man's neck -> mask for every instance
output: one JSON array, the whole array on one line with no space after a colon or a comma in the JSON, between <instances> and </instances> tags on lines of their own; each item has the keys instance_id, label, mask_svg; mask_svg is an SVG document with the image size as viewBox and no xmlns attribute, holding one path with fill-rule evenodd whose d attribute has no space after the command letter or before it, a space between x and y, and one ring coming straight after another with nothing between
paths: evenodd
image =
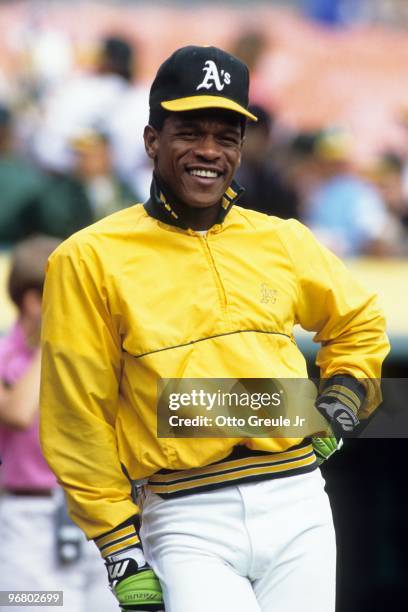
<instances>
[{"instance_id":1,"label":"man's neck","mask_svg":"<svg viewBox=\"0 0 408 612\"><path fill-rule=\"evenodd\" d=\"M164 192L174 211L182 219L186 226L194 230L201 231L205 231L211 228L216 222L218 218L221 206L221 202L205 208L200 208L192 207L180 202L174 195L164 182L156 177L160 188Z\"/></svg>"},{"instance_id":2,"label":"man's neck","mask_svg":"<svg viewBox=\"0 0 408 612\"><path fill-rule=\"evenodd\" d=\"M187 226L194 230L201 231L205 231L211 228L216 223L219 213L221 204L217 204L210 207L202 208L194 208L186 206L182 206L178 205L181 214ZM176 211L177 213L176 204L175 206Z\"/></svg>"},{"instance_id":3,"label":"man's neck","mask_svg":"<svg viewBox=\"0 0 408 612\"><path fill-rule=\"evenodd\" d=\"M147 213L151 216L165 223L185 229L192 229L196 231L206 231L216 224L223 223L225 217L228 213L231 207L240 197L244 190L234 180L227 189L220 203L204 208L195 208L187 206L178 201L167 187L166 187L154 173L151 188L151 195L148 201L144 205Z\"/></svg>"}]
</instances>

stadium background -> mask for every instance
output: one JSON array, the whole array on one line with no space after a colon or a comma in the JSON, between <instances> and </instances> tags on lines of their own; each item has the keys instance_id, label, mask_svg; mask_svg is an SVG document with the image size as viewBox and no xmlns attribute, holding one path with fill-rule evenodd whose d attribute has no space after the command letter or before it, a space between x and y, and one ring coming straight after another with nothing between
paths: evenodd
<instances>
[{"instance_id":1,"label":"stadium background","mask_svg":"<svg viewBox=\"0 0 408 612\"><path fill-rule=\"evenodd\" d=\"M105 34L121 34L137 46L138 80L148 83L160 62L176 47L191 43L216 45L231 49L240 34L257 32L262 42L262 55L253 70L253 97L272 112L281 126L292 133L335 125L345 126L353 135L353 161L360 168L367 168L381 151L392 149L408 159L408 132L406 128L408 101L408 7L403 1L358 1L248 2L125 2L85 3L77 2L1 2L0 10L0 101L13 102L16 90L28 92L25 103L32 106L36 84L76 71L86 71L92 65L96 39ZM406 574L408 567L405 549L408 500L404 479L406 439L394 440L347 440L343 451L324 468L336 522L340 552L338 612L371 611L381 610L399 595L407 595ZM363 285L378 292L386 313L392 348L384 369L384 376L406 378L408 359L408 259L355 257L346 262ZM0 253L0 335L8 329L15 315L5 292L10 246L5 244ZM314 350L310 337L300 332L299 339L312 365ZM31 113L24 105L16 108L23 116Z\"/></svg>"}]
</instances>

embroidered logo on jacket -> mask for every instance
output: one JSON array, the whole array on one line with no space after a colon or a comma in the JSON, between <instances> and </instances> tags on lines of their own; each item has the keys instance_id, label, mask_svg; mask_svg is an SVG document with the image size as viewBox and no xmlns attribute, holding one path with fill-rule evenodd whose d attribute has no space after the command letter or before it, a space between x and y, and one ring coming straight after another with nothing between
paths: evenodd
<instances>
[{"instance_id":1,"label":"embroidered logo on jacket","mask_svg":"<svg viewBox=\"0 0 408 612\"><path fill-rule=\"evenodd\" d=\"M230 73L223 71L219 72L217 66L213 60L207 60L204 65L203 70L206 74L202 82L197 86L196 90L204 88L208 90L215 86L218 91L223 91L225 84L231 84L231 77Z\"/></svg>"},{"instance_id":2,"label":"embroidered logo on jacket","mask_svg":"<svg viewBox=\"0 0 408 612\"><path fill-rule=\"evenodd\" d=\"M275 304L277 300L277 291L271 288L268 284L264 283L262 283L260 287L261 291L261 298L260 302L263 304L268 304L270 303Z\"/></svg>"}]
</instances>

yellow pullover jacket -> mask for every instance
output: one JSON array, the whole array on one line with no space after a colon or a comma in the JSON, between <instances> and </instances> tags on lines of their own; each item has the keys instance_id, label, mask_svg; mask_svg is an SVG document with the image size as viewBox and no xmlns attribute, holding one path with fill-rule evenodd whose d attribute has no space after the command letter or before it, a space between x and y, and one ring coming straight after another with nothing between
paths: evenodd
<instances>
[{"instance_id":1,"label":"yellow pullover jacket","mask_svg":"<svg viewBox=\"0 0 408 612\"><path fill-rule=\"evenodd\" d=\"M380 379L382 361L388 351L384 320L375 298L358 285L338 258L317 242L309 230L297 221L283 220L233 206L221 223L214 225L205 235L177 226L174 220L162 221L163 216L139 204L112 215L70 237L51 256L46 278L43 315L43 357L41 395L41 437L45 456L66 492L71 516L91 539L104 534L135 514L128 477L134 480L149 478L159 493L170 469L170 484L174 482L174 470L204 469L203 476L214 475L214 467L203 468L227 458L224 475L251 466L251 453L259 458L258 472L273 477L315 469L315 461L310 447L300 439L157 438L156 399L157 381L161 378L307 378L306 362L293 337L294 324L316 332L315 341L322 344L317 357L323 379L342 373L358 378ZM248 451L234 465L227 461L237 444ZM365 407L366 413L378 403L375 391Z\"/></svg>"}]
</instances>

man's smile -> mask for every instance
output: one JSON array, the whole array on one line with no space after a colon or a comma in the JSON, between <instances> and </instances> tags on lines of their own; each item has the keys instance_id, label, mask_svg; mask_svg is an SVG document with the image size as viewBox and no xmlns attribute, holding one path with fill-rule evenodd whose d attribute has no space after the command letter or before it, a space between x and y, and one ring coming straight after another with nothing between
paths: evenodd
<instances>
[{"instance_id":1,"label":"man's smile","mask_svg":"<svg viewBox=\"0 0 408 612\"><path fill-rule=\"evenodd\" d=\"M189 166L186 171L190 179L198 186L207 188L216 184L220 178L222 178L224 174L219 168L211 167L198 166Z\"/></svg>"},{"instance_id":2,"label":"man's smile","mask_svg":"<svg viewBox=\"0 0 408 612\"><path fill-rule=\"evenodd\" d=\"M200 167L196 166L198 167L188 168L187 171L190 175L199 177L212 179L217 178L223 174L219 169Z\"/></svg>"}]
</instances>

